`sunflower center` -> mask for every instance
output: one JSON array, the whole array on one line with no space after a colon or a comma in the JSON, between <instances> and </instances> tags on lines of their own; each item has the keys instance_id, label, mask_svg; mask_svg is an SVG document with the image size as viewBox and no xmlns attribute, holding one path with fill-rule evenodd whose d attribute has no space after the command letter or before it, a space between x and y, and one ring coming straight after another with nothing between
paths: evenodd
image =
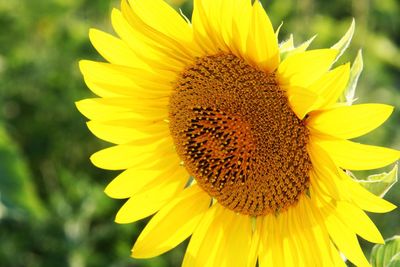
<instances>
[{"instance_id":1,"label":"sunflower center","mask_svg":"<svg viewBox=\"0 0 400 267\"><path fill-rule=\"evenodd\" d=\"M302 120L297 117L290 107L285 93L277 84L274 73L266 73L249 65L243 60L231 54L220 53L197 59L195 63L184 70L177 81L175 91L171 94L169 116L171 133L178 153L188 171L208 194L217 199L220 204L236 212L256 216L282 211L297 202L301 194L309 188L309 172L311 168L311 162L306 149L309 133Z\"/></svg>"}]
</instances>

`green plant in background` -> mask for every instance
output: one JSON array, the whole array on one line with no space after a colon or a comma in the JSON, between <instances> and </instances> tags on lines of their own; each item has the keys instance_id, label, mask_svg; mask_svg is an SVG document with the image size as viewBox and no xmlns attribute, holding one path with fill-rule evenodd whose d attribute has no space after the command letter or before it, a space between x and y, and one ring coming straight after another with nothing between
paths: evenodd
<instances>
[{"instance_id":1,"label":"green plant in background","mask_svg":"<svg viewBox=\"0 0 400 267\"><path fill-rule=\"evenodd\" d=\"M2 188L0 196L0 219L3 218L9 217L21 220L28 218L32 218L34 220L43 221L45 216L47 216L46 212L43 208L43 204L37 194L36 189L26 163L16 145L7 134L0 123L0 171L2 179L0 179L0 188Z\"/></svg>"},{"instance_id":2,"label":"green plant in background","mask_svg":"<svg viewBox=\"0 0 400 267\"><path fill-rule=\"evenodd\" d=\"M397 182L398 178L398 165L396 164L391 171L387 173L385 172L368 176L365 180L357 180L360 184L371 192L378 196L383 197L396 182Z\"/></svg>"},{"instance_id":3,"label":"green plant in background","mask_svg":"<svg viewBox=\"0 0 400 267\"><path fill-rule=\"evenodd\" d=\"M181 262L183 247L151 261L137 261L129 258L130 246L139 233L144 224L134 226L113 224L111 219L119 204L109 200L101 192L108 182L109 175L93 168L87 159L90 154L106 146L88 134L84 121L73 106L75 101L89 96L78 71L77 61L81 58L96 58L96 54L89 43L87 32L91 25L107 30L111 7L119 6L119 1L59 0L38 1L18 0L0 0L0 122L1 126L0 147L0 266L14 267L25 266L161 266L177 266ZM331 46L345 31L354 16L357 23L357 30L351 47L344 57L344 61L355 57L359 48L363 49L364 71L360 78L356 97L358 102L376 101L396 105L396 112L383 128L359 140L365 143L373 143L400 149L400 89L400 32L400 4L398 0L307 1L281 0L277 1L262 1L271 17L275 28L283 17L286 22L280 35L288 37L294 32L297 37L294 44L299 44L311 37L302 35L307 32L319 33L314 42L315 47ZM371 216L386 239L400 232L400 214L397 210L385 216ZM398 205L400 201L400 189L397 183L386 195L387 199ZM180 8L190 18L192 1L186 1ZM371 245L362 242L364 252L371 252ZM366 177L374 173L354 173L358 177Z\"/></svg>"},{"instance_id":4,"label":"green plant in background","mask_svg":"<svg viewBox=\"0 0 400 267\"><path fill-rule=\"evenodd\" d=\"M382 266L389 267L396 267L400 266L400 236L398 235L397 235L393 237L388 239L387 239L383 245L379 244L374 246L371 253L371 260L370 260L372 267L378 267Z\"/></svg>"}]
</instances>

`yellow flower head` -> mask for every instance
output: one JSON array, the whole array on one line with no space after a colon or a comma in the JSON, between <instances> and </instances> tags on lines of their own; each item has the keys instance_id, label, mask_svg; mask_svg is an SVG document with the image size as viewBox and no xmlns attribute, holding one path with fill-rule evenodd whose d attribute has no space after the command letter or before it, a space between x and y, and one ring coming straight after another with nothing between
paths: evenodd
<instances>
[{"instance_id":1,"label":"yellow flower head","mask_svg":"<svg viewBox=\"0 0 400 267\"><path fill-rule=\"evenodd\" d=\"M112 170L125 170L106 187L106 193L113 198L129 198L117 214L116 222L130 223L155 214L139 237L132 251L132 257L143 258L153 257L172 249L191 235L183 266L255 266L257 261L260 266L344 266L339 251L357 266L368 266L357 240L357 235L371 242L383 243L381 235L364 211L387 212L394 209L394 205L368 192L347 175L345 170L362 170L379 168L399 159L399 151L356 143L348 140L365 134L380 126L389 116L394 108L381 104L350 105L337 102L349 83L350 63L331 68L350 40L355 25L334 48L305 51L312 40L294 49L291 38L280 45L270 21L259 1L241 0L196 0L191 23L161 0L122 0L121 10L112 11L112 25L119 38L94 29L90 30L90 38L95 48L109 63L81 61L80 67L87 85L99 97L80 101L77 105L80 111L90 119L89 128L96 136L117 145L95 153L90 159L97 167Z\"/></svg>"}]
</instances>

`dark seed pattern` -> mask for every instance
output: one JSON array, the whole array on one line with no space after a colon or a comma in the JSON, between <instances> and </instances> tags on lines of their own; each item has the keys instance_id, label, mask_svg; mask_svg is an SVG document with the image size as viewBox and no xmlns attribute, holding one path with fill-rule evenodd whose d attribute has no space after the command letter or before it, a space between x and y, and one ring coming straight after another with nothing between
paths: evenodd
<instances>
[{"instance_id":1,"label":"dark seed pattern","mask_svg":"<svg viewBox=\"0 0 400 267\"><path fill-rule=\"evenodd\" d=\"M306 147L309 139L309 133L302 120L297 117L290 107L286 94L278 85L274 73L266 73L249 65L243 60L231 54L220 53L215 55L198 58L194 64L183 71L170 98L169 114L170 130L178 153L189 173L204 190L222 205L236 212L253 216L259 216L282 211L297 203L300 195L309 189L309 173L312 167Z\"/></svg>"}]
</instances>

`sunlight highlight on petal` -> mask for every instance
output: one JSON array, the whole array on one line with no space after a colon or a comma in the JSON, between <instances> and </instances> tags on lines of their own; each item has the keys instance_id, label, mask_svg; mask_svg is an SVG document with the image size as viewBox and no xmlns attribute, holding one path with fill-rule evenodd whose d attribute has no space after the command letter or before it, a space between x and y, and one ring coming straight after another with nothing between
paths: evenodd
<instances>
[{"instance_id":1,"label":"sunlight highlight on petal","mask_svg":"<svg viewBox=\"0 0 400 267\"><path fill-rule=\"evenodd\" d=\"M319 141L319 142L324 149L328 152L337 165L344 169L355 170L363 170L374 169L386 166L394 162L400 158L400 153L399 151L387 148L362 144L345 140L323 140Z\"/></svg>"},{"instance_id":2,"label":"sunlight highlight on petal","mask_svg":"<svg viewBox=\"0 0 400 267\"><path fill-rule=\"evenodd\" d=\"M121 207L116 216L115 221L122 224L127 223L131 223L149 216L153 214L159 210L177 195L181 191L182 191L188 179L186 170L182 169L178 169L169 179L162 178L162 180L159 178L150 183L139 191L141 192L134 195Z\"/></svg>"},{"instance_id":3,"label":"sunlight highlight on petal","mask_svg":"<svg viewBox=\"0 0 400 267\"><path fill-rule=\"evenodd\" d=\"M138 258L148 258L156 256L165 252L175 247L184 240L191 235L206 211L209 207L210 203L210 197L200 189L197 185L194 185L186 189L172 201L160 210L150 221L141 233L132 250L132 256Z\"/></svg>"},{"instance_id":4,"label":"sunlight highlight on petal","mask_svg":"<svg viewBox=\"0 0 400 267\"><path fill-rule=\"evenodd\" d=\"M324 134L345 139L349 139L361 136L375 129L385 122L393 111L393 107L388 105L380 104L358 104L360 105L347 106L343 106L322 111L317 111L311 114L306 124L311 128Z\"/></svg>"},{"instance_id":5,"label":"sunlight highlight on petal","mask_svg":"<svg viewBox=\"0 0 400 267\"><path fill-rule=\"evenodd\" d=\"M279 54L278 43L271 23L260 2L256 1L253 5L253 12L252 16L251 29L247 41L247 46L248 56L249 60L259 66L264 70L268 72L272 72L278 67L279 61Z\"/></svg>"},{"instance_id":6,"label":"sunlight highlight on petal","mask_svg":"<svg viewBox=\"0 0 400 267\"><path fill-rule=\"evenodd\" d=\"M306 88L321 77L324 73L328 71L333 61L337 55L338 51L334 49L321 49L319 50L311 50L291 55L284 60L280 65L278 69L277 74L279 82L283 87L288 86L296 86ZM307 68L304 68L304 64L307 64Z\"/></svg>"}]
</instances>

